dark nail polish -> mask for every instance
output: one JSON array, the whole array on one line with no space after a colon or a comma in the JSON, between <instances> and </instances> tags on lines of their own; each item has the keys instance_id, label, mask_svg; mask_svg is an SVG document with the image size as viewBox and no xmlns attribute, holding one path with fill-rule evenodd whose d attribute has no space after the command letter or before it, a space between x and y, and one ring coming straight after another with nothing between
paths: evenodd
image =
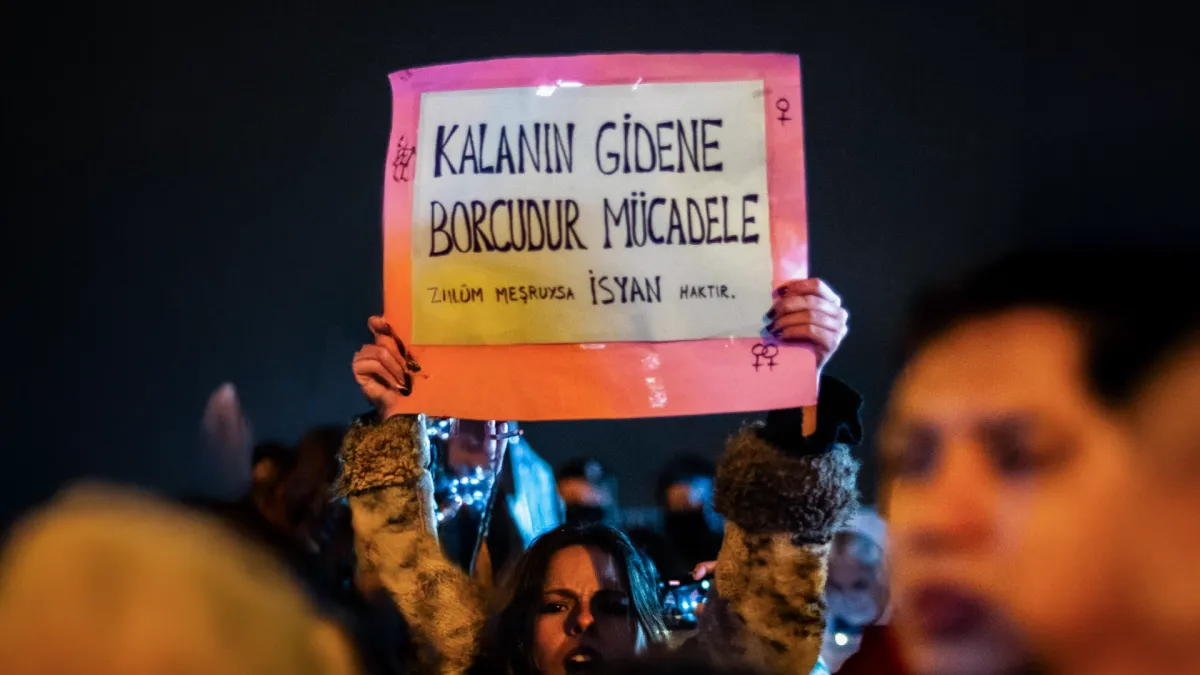
<instances>
[{"instance_id":1,"label":"dark nail polish","mask_svg":"<svg viewBox=\"0 0 1200 675\"><path fill-rule=\"evenodd\" d=\"M776 310L773 308L767 312L765 316L766 316L767 320L772 320L774 319L776 314Z\"/></svg>"},{"instance_id":2,"label":"dark nail polish","mask_svg":"<svg viewBox=\"0 0 1200 675\"><path fill-rule=\"evenodd\" d=\"M780 296L781 297L785 295L787 291L787 287L786 286L782 287L781 287L776 290L776 295Z\"/></svg>"}]
</instances>

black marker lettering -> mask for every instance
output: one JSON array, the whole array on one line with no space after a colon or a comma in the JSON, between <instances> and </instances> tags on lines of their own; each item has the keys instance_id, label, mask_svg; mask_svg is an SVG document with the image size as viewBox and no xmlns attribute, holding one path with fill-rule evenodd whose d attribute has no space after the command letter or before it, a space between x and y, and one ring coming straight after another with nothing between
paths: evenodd
<instances>
[{"instance_id":1,"label":"black marker lettering","mask_svg":"<svg viewBox=\"0 0 1200 675\"><path fill-rule=\"evenodd\" d=\"M449 253L453 245L453 237L446 231L447 217L447 213L444 205L437 201L431 201L431 241L430 256L435 257L445 255ZM446 244L444 248L439 248L437 243L439 231L446 239Z\"/></svg>"},{"instance_id":2,"label":"black marker lettering","mask_svg":"<svg viewBox=\"0 0 1200 675\"><path fill-rule=\"evenodd\" d=\"M719 172L723 170L723 162L718 162L711 165L708 162L707 152L710 148L714 150L719 149L719 142L715 140L709 142L708 137L708 126L722 127L722 120L718 119L705 119L701 121L702 147L702 152L704 167L704 171Z\"/></svg>"},{"instance_id":3,"label":"black marker lettering","mask_svg":"<svg viewBox=\"0 0 1200 675\"><path fill-rule=\"evenodd\" d=\"M507 137L505 126L501 126L499 136L496 165L495 169L496 173L504 173L504 163L507 163L508 174L515 174L511 151Z\"/></svg>"},{"instance_id":4,"label":"black marker lettering","mask_svg":"<svg viewBox=\"0 0 1200 675\"><path fill-rule=\"evenodd\" d=\"M565 248L568 250L575 248L582 250L588 250L573 227L577 224L579 216L579 208L577 203L572 199L567 199L565 206L565 212L566 222L564 227L565 235ZM575 245L572 244L572 236L574 239Z\"/></svg>"},{"instance_id":5,"label":"black marker lettering","mask_svg":"<svg viewBox=\"0 0 1200 675\"><path fill-rule=\"evenodd\" d=\"M661 122L656 124L655 131L657 146L657 162L663 172L674 172L676 167L663 157L664 152L672 150L673 146L663 142L662 135L663 128L670 130L673 126L673 122Z\"/></svg>"},{"instance_id":6,"label":"black marker lettering","mask_svg":"<svg viewBox=\"0 0 1200 675\"><path fill-rule=\"evenodd\" d=\"M442 174L442 160L445 159L447 168L452 175L458 173L453 169L453 164L446 152L446 145L457 130L459 125L454 125L451 129L448 135L444 134L445 130L445 125L439 125L435 145L435 164L434 177L440 177Z\"/></svg>"},{"instance_id":7,"label":"black marker lettering","mask_svg":"<svg viewBox=\"0 0 1200 675\"><path fill-rule=\"evenodd\" d=\"M745 244L758 242L759 236L757 233L751 234L747 234L747 225L755 222L754 216L748 216L746 206L748 202L757 204L758 200L758 194L748 194L743 196L743 202L742 209L743 213L742 220L742 230L741 241Z\"/></svg>"},{"instance_id":8,"label":"black marker lettering","mask_svg":"<svg viewBox=\"0 0 1200 675\"><path fill-rule=\"evenodd\" d=\"M693 171L700 172L700 166L698 156L699 145L698 143L697 120L691 120L692 141L689 146L685 128L682 122L677 120L677 141L679 145L680 157L678 167L678 172L684 172L685 164L684 165L685 151L687 156L691 161Z\"/></svg>"},{"instance_id":9,"label":"black marker lettering","mask_svg":"<svg viewBox=\"0 0 1200 675\"><path fill-rule=\"evenodd\" d=\"M716 243L723 243L719 235L715 240L712 236L715 230L714 225L717 224L719 219L712 216L711 207L715 206L719 201L717 197L707 197L704 201L705 205L706 227L705 227L707 234L705 243L711 244Z\"/></svg>"},{"instance_id":10,"label":"black marker lettering","mask_svg":"<svg viewBox=\"0 0 1200 675\"><path fill-rule=\"evenodd\" d=\"M461 202L455 202L451 210L450 223L450 234L454 242L454 248L461 253L465 253L471 250L471 228L470 215L466 205ZM463 224L466 228L465 247L460 248L460 240L457 234L458 214L461 207Z\"/></svg>"},{"instance_id":11,"label":"black marker lettering","mask_svg":"<svg viewBox=\"0 0 1200 675\"><path fill-rule=\"evenodd\" d=\"M666 199L659 197L653 199L650 203L648 213L645 217L645 225L651 241L656 244L661 244L665 241L664 237L656 235L653 227L654 209L659 206L666 203Z\"/></svg>"},{"instance_id":12,"label":"black marker lettering","mask_svg":"<svg viewBox=\"0 0 1200 675\"><path fill-rule=\"evenodd\" d=\"M538 125L534 123L534 145L530 147L524 124L519 126L518 143L518 173L525 174L525 158L528 153L533 172L540 172L540 135L538 132Z\"/></svg>"},{"instance_id":13,"label":"black marker lettering","mask_svg":"<svg viewBox=\"0 0 1200 675\"><path fill-rule=\"evenodd\" d=\"M489 229L492 239L496 246L496 250L500 252L505 252L512 249L511 224L511 200L501 200L494 201L491 207L489 217ZM495 227L496 223L496 211L504 206L508 207L510 214L510 240L501 246L497 236Z\"/></svg>"},{"instance_id":14,"label":"black marker lettering","mask_svg":"<svg viewBox=\"0 0 1200 675\"><path fill-rule=\"evenodd\" d=\"M616 130L616 123L611 121L603 124L598 131L596 139L596 161L598 170L605 175L611 175L619 169L620 163L620 158L619 154L611 151L604 154L604 156L614 161L610 170L606 170L601 163L601 145L605 131Z\"/></svg>"},{"instance_id":15,"label":"black marker lettering","mask_svg":"<svg viewBox=\"0 0 1200 675\"><path fill-rule=\"evenodd\" d=\"M496 166L488 166L481 161L486 157L485 148L486 150L485 141L487 125L486 123L480 123L479 128L479 153L481 162L479 172L483 174L492 174L496 172Z\"/></svg>"},{"instance_id":16,"label":"black marker lettering","mask_svg":"<svg viewBox=\"0 0 1200 675\"><path fill-rule=\"evenodd\" d=\"M459 173L465 173L465 166L469 157L473 167L472 173L479 174L479 167L477 159L476 150L471 127L467 126L466 135L464 141L460 163Z\"/></svg>"}]
</instances>

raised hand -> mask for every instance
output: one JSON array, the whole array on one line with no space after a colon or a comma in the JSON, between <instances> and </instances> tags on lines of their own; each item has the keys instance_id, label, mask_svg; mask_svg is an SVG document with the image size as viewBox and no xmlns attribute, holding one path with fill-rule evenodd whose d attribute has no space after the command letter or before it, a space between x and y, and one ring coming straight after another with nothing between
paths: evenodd
<instances>
[{"instance_id":1,"label":"raised hand","mask_svg":"<svg viewBox=\"0 0 1200 675\"><path fill-rule=\"evenodd\" d=\"M353 357L352 368L355 379L368 400L381 416L386 419L399 412L399 405L403 398L411 394L413 386L413 374L421 370L383 316L372 316L368 321L368 326L374 338L374 344L364 345Z\"/></svg>"},{"instance_id":2,"label":"raised hand","mask_svg":"<svg viewBox=\"0 0 1200 675\"><path fill-rule=\"evenodd\" d=\"M817 358L817 367L820 371L834 354L847 334L849 313L842 305L842 299L823 281L815 278L790 281L776 290L772 307L766 315L769 321L768 332L783 341L806 342L812 345Z\"/></svg>"}]
</instances>

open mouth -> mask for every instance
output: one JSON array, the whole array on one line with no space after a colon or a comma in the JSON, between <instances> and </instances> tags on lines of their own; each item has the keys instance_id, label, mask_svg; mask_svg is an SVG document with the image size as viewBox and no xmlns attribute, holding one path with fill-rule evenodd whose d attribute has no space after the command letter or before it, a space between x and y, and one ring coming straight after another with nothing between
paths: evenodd
<instances>
[{"instance_id":1,"label":"open mouth","mask_svg":"<svg viewBox=\"0 0 1200 675\"><path fill-rule=\"evenodd\" d=\"M595 672L601 665L603 660L599 653L595 650L589 647L577 647L569 652L564 660L564 668L567 674L571 675Z\"/></svg>"},{"instance_id":2,"label":"open mouth","mask_svg":"<svg viewBox=\"0 0 1200 675\"><path fill-rule=\"evenodd\" d=\"M990 613L983 600L972 594L950 586L927 586L914 596L912 608L926 634L934 638L951 639L962 638L973 634L980 630L987 624Z\"/></svg>"}]
</instances>

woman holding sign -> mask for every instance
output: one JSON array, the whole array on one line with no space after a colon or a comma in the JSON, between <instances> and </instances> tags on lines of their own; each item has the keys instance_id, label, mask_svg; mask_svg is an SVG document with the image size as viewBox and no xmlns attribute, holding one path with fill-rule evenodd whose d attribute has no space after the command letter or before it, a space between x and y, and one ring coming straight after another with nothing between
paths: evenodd
<instances>
[{"instance_id":1,"label":"woman holding sign","mask_svg":"<svg viewBox=\"0 0 1200 675\"><path fill-rule=\"evenodd\" d=\"M483 595L465 573L444 559L437 540L428 444L423 417L395 413L414 382L411 373L419 369L381 317L369 320L376 344L366 345L354 356L354 374L377 414L356 424L345 441L341 487L353 511L361 565L386 587L410 623L427 672L462 673L471 669L545 675L584 673L666 643L653 565L618 531L602 526L575 530L560 528L545 535L523 555L487 619ZM728 519L711 596L696 641L716 661L747 660L777 673L808 673L817 661L825 622L824 589L826 562L832 534L854 511L856 466L847 446L859 440L858 395L834 379L823 379L818 409L771 411L765 424L749 425L730 440L717 470L715 506ZM811 343L821 368L846 335L848 315L837 295L818 279L792 281L776 292L768 330L780 340ZM488 423L488 451L502 458L508 432L504 424Z\"/></svg>"}]
</instances>

